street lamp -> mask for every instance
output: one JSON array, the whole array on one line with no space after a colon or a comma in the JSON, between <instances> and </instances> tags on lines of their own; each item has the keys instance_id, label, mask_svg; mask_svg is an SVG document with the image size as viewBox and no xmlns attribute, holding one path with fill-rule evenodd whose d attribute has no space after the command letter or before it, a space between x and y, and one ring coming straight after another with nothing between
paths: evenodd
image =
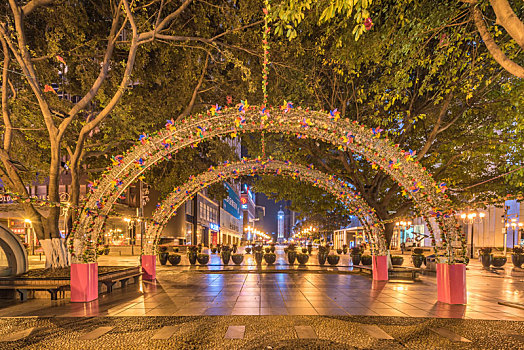
<instances>
[{"instance_id":1,"label":"street lamp","mask_svg":"<svg viewBox=\"0 0 524 350\"><path fill-rule=\"evenodd\" d=\"M507 232L509 227L511 227L513 231L513 246L515 246L518 239L518 234L519 230L521 230L524 225L524 223L520 222L517 218L512 218L510 222L506 222L505 226L505 234L504 255L506 255L507 241ZM507 221L507 215L506 217L506 221Z\"/></svg>"},{"instance_id":2,"label":"street lamp","mask_svg":"<svg viewBox=\"0 0 524 350\"><path fill-rule=\"evenodd\" d=\"M403 243L404 242L406 238L405 237L406 231L412 224L412 222L411 221L407 221L401 220L402 221L397 221L395 224L399 230L400 235L399 240L399 245Z\"/></svg>"},{"instance_id":3,"label":"street lamp","mask_svg":"<svg viewBox=\"0 0 524 350\"><path fill-rule=\"evenodd\" d=\"M462 213L460 216L461 219L464 224L467 225L466 229L469 231L469 227L468 226L471 225L471 229L470 252L470 258L473 259L474 257L474 228L473 224L479 224L483 222L483 218L484 218L486 214L484 212L480 211L476 211L468 209L467 212Z\"/></svg>"},{"instance_id":4,"label":"street lamp","mask_svg":"<svg viewBox=\"0 0 524 350\"><path fill-rule=\"evenodd\" d=\"M31 254L34 255L34 251L35 239L34 235L32 231L32 222L30 219L26 218L25 220L24 218L24 228L26 236L28 242L26 242L30 245L31 249Z\"/></svg>"}]
</instances>

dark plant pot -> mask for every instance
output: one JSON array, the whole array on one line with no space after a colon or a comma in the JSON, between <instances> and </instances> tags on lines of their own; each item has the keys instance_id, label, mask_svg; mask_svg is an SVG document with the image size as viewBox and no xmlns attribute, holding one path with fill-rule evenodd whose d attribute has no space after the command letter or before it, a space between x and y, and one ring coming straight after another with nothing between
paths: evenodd
<instances>
[{"instance_id":1,"label":"dark plant pot","mask_svg":"<svg viewBox=\"0 0 524 350\"><path fill-rule=\"evenodd\" d=\"M337 254L342 254L343 250L341 249L337 249L336 252L337 250Z\"/></svg>"},{"instance_id":2,"label":"dark plant pot","mask_svg":"<svg viewBox=\"0 0 524 350\"><path fill-rule=\"evenodd\" d=\"M363 265L367 266L372 265L372 257L368 255L369 256L362 256L361 259L362 265Z\"/></svg>"},{"instance_id":3,"label":"dark plant pot","mask_svg":"<svg viewBox=\"0 0 524 350\"><path fill-rule=\"evenodd\" d=\"M189 252L188 254L188 258L191 265L195 265L197 260L197 252Z\"/></svg>"},{"instance_id":4,"label":"dark plant pot","mask_svg":"<svg viewBox=\"0 0 524 350\"><path fill-rule=\"evenodd\" d=\"M275 246L271 246L270 249L271 253L275 253L276 247Z\"/></svg>"},{"instance_id":5,"label":"dark plant pot","mask_svg":"<svg viewBox=\"0 0 524 350\"><path fill-rule=\"evenodd\" d=\"M297 256L297 255L296 251L294 251L288 250L287 254L288 262L291 265L293 265Z\"/></svg>"},{"instance_id":6,"label":"dark plant pot","mask_svg":"<svg viewBox=\"0 0 524 350\"><path fill-rule=\"evenodd\" d=\"M207 254L198 254L197 256L197 260L200 265L204 265L208 264L209 260L209 255Z\"/></svg>"},{"instance_id":7,"label":"dark plant pot","mask_svg":"<svg viewBox=\"0 0 524 350\"><path fill-rule=\"evenodd\" d=\"M325 264L327 257L328 259L328 254L324 252L319 252L317 256L318 257L318 261L319 265L323 266Z\"/></svg>"},{"instance_id":8,"label":"dark plant pot","mask_svg":"<svg viewBox=\"0 0 524 350\"><path fill-rule=\"evenodd\" d=\"M391 261L393 266L401 266L403 264L404 258L402 257L391 257Z\"/></svg>"},{"instance_id":9,"label":"dark plant pot","mask_svg":"<svg viewBox=\"0 0 524 350\"><path fill-rule=\"evenodd\" d=\"M347 248L343 248L343 254L347 254L348 253L348 249Z\"/></svg>"},{"instance_id":10,"label":"dark plant pot","mask_svg":"<svg viewBox=\"0 0 524 350\"><path fill-rule=\"evenodd\" d=\"M505 265L507 261L507 258L505 257L496 256L492 258L492 260L491 264L495 267L501 267Z\"/></svg>"},{"instance_id":11,"label":"dark plant pot","mask_svg":"<svg viewBox=\"0 0 524 350\"><path fill-rule=\"evenodd\" d=\"M338 255L328 255L327 257L328 263L332 266L334 266L338 264L340 259L340 256Z\"/></svg>"},{"instance_id":12,"label":"dark plant pot","mask_svg":"<svg viewBox=\"0 0 524 350\"><path fill-rule=\"evenodd\" d=\"M264 253L260 251L256 251L254 254L254 257L257 265L261 265L263 259Z\"/></svg>"},{"instance_id":13,"label":"dark plant pot","mask_svg":"<svg viewBox=\"0 0 524 350\"><path fill-rule=\"evenodd\" d=\"M221 247L217 247L217 251L219 255L220 254L222 250L222 248Z\"/></svg>"},{"instance_id":14,"label":"dark plant pot","mask_svg":"<svg viewBox=\"0 0 524 350\"><path fill-rule=\"evenodd\" d=\"M265 253L270 253L271 251L272 250L268 247L264 249Z\"/></svg>"},{"instance_id":15,"label":"dark plant pot","mask_svg":"<svg viewBox=\"0 0 524 350\"><path fill-rule=\"evenodd\" d=\"M424 262L424 255L412 255L412 260L414 267L419 268L421 267L423 262Z\"/></svg>"},{"instance_id":16,"label":"dark plant pot","mask_svg":"<svg viewBox=\"0 0 524 350\"><path fill-rule=\"evenodd\" d=\"M237 251L237 246L233 246L232 250L233 252L234 255Z\"/></svg>"},{"instance_id":17,"label":"dark plant pot","mask_svg":"<svg viewBox=\"0 0 524 350\"><path fill-rule=\"evenodd\" d=\"M307 248L302 248L301 250L303 254L306 254L308 252Z\"/></svg>"},{"instance_id":18,"label":"dark plant pot","mask_svg":"<svg viewBox=\"0 0 524 350\"><path fill-rule=\"evenodd\" d=\"M160 265L166 265L167 261L168 261L169 253L165 252L158 254L160 263L162 264Z\"/></svg>"},{"instance_id":19,"label":"dark plant pot","mask_svg":"<svg viewBox=\"0 0 524 350\"><path fill-rule=\"evenodd\" d=\"M217 251L217 247L216 249L215 247L211 249L211 251L214 255Z\"/></svg>"},{"instance_id":20,"label":"dark plant pot","mask_svg":"<svg viewBox=\"0 0 524 350\"><path fill-rule=\"evenodd\" d=\"M171 265L175 266L179 264L181 261L181 255L177 254L172 254L168 256L168 259Z\"/></svg>"},{"instance_id":21,"label":"dark plant pot","mask_svg":"<svg viewBox=\"0 0 524 350\"><path fill-rule=\"evenodd\" d=\"M359 254L351 254L352 262L353 260L353 265L359 265L361 261L361 256L363 255Z\"/></svg>"},{"instance_id":22,"label":"dark plant pot","mask_svg":"<svg viewBox=\"0 0 524 350\"><path fill-rule=\"evenodd\" d=\"M272 253L267 253L269 254L265 254L264 257L265 262L269 265L273 265L276 261L276 254Z\"/></svg>"},{"instance_id":23,"label":"dark plant pot","mask_svg":"<svg viewBox=\"0 0 524 350\"><path fill-rule=\"evenodd\" d=\"M245 250L246 253L249 254L251 253L251 248L250 247L246 247Z\"/></svg>"},{"instance_id":24,"label":"dark plant pot","mask_svg":"<svg viewBox=\"0 0 524 350\"><path fill-rule=\"evenodd\" d=\"M309 255L305 254L307 253L297 254L297 260L300 265L304 265L308 262L309 258Z\"/></svg>"},{"instance_id":25,"label":"dark plant pot","mask_svg":"<svg viewBox=\"0 0 524 350\"><path fill-rule=\"evenodd\" d=\"M512 254L512 262L514 266L514 267L521 268L521 267L524 263L524 255L520 254Z\"/></svg>"},{"instance_id":26,"label":"dark plant pot","mask_svg":"<svg viewBox=\"0 0 524 350\"><path fill-rule=\"evenodd\" d=\"M307 248L308 255L309 253L311 255L313 247L312 245L308 245Z\"/></svg>"},{"instance_id":27,"label":"dark plant pot","mask_svg":"<svg viewBox=\"0 0 524 350\"><path fill-rule=\"evenodd\" d=\"M228 265L228 264L230 260L231 255L231 251L227 250L223 250L221 253L221 258L224 265Z\"/></svg>"},{"instance_id":28,"label":"dark plant pot","mask_svg":"<svg viewBox=\"0 0 524 350\"><path fill-rule=\"evenodd\" d=\"M233 255L232 256L232 261L237 265L241 265L242 261L243 263L244 255L240 254L235 254Z\"/></svg>"},{"instance_id":29,"label":"dark plant pot","mask_svg":"<svg viewBox=\"0 0 524 350\"><path fill-rule=\"evenodd\" d=\"M110 251L110 248L104 248L104 255L108 255Z\"/></svg>"},{"instance_id":30,"label":"dark plant pot","mask_svg":"<svg viewBox=\"0 0 524 350\"><path fill-rule=\"evenodd\" d=\"M485 254L487 255L482 255L480 256L481 262L484 268L488 269L490 267L492 260L492 255L490 254Z\"/></svg>"}]
</instances>

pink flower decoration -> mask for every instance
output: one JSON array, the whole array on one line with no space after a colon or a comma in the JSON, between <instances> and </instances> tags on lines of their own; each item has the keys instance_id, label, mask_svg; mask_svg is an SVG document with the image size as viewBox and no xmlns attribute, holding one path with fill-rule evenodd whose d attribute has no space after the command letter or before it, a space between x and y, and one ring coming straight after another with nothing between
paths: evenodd
<instances>
[{"instance_id":1,"label":"pink flower decoration","mask_svg":"<svg viewBox=\"0 0 524 350\"><path fill-rule=\"evenodd\" d=\"M367 31L368 29L368 31L373 27L373 23L371 18L369 17L364 21L364 25Z\"/></svg>"}]
</instances>

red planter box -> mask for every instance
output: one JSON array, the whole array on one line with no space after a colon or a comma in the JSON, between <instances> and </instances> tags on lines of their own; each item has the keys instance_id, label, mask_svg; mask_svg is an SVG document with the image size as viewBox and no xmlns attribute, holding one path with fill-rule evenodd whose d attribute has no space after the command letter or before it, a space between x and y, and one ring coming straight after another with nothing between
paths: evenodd
<instances>
[{"instance_id":1,"label":"red planter box","mask_svg":"<svg viewBox=\"0 0 524 350\"><path fill-rule=\"evenodd\" d=\"M71 271L70 280L71 284L71 302L89 302L98 298L98 263L90 263L88 264L71 264Z\"/></svg>"},{"instance_id":2,"label":"red planter box","mask_svg":"<svg viewBox=\"0 0 524 350\"><path fill-rule=\"evenodd\" d=\"M467 304L466 277L466 268L465 264L455 264L437 263L437 279L438 301L449 304Z\"/></svg>"},{"instance_id":3,"label":"red planter box","mask_svg":"<svg viewBox=\"0 0 524 350\"><path fill-rule=\"evenodd\" d=\"M383 281L387 281L388 279L388 265L387 256L375 256L375 254L372 258L372 264L373 280Z\"/></svg>"},{"instance_id":4,"label":"red planter box","mask_svg":"<svg viewBox=\"0 0 524 350\"><path fill-rule=\"evenodd\" d=\"M141 257L142 273L143 271L142 278L144 280L154 281L156 278L156 255L142 255Z\"/></svg>"}]
</instances>

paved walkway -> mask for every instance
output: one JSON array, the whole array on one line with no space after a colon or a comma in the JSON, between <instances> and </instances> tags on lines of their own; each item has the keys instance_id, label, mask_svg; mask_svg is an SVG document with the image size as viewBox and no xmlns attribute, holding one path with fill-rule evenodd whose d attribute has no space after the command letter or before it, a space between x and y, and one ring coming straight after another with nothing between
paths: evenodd
<instances>
[{"instance_id":1,"label":"paved walkway","mask_svg":"<svg viewBox=\"0 0 524 350\"><path fill-rule=\"evenodd\" d=\"M417 318L396 317L342 316L336 317L314 316L209 316L179 317L164 317L22 318L11 319L0 317L0 349L190 349L383 349L522 349L524 338L524 322Z\"/></svg>"},{"instance_id":2,"label":"paved walkway","mask_svg":"<svg viewBox=\"0 0 524 350\"><path fill-rule=\"evenodd\" d=\"M72 303L67 300L51 301L47 299L30 300L26 302L6 305L0 309L0 316L157 316L226 315L360 315L459 318L499 320L524 320L524 310L500 305L498 300L524 304L524 281L495 278L477 275L468 276L468 305L447 305L436 302L435 277L424 276L421 282L411 283L373 282L368 276L312 273L305 272L261 274L249 273L198 273L186 272L176 267L167 266L158 268L157 283L142 283L139 288L131 284L123 290L117 289L112 293L103 295L98 300L85 305Z\"/></svg>"}]
</instances>

